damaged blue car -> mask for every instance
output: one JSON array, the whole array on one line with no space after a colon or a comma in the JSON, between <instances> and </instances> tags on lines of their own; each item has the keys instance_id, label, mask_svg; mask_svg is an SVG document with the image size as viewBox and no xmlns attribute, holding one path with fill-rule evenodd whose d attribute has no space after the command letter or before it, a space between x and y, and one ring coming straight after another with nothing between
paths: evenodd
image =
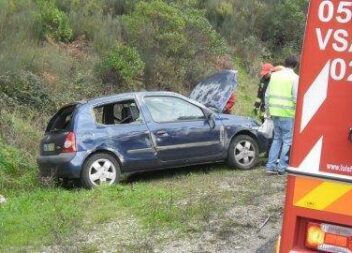
<instances>
[{"instance_id":1,"label":"damaged blue car","mask_svg":"<svg viewBox=\"0 0 352 253\"><path fill-rule=\"evenodd\" d=\"M122 173L128 173L180 167L199 164L222 162L226 161L231 167L247 170L253 168L257 163L259 154L267 149L268 141L262 134L257 131L258 123L253 119L231 115L221 113L237 84L235 71L223 71L200 83L191 94L189 98L173 92L139 92L119 94L75 103L62 107L50 120L40 145L40 154L37 160L42 176L49 176L67 179L80 179L84 187L91 188L101 184L113 184L118 182Z\"/></svg>"}]
</instances>

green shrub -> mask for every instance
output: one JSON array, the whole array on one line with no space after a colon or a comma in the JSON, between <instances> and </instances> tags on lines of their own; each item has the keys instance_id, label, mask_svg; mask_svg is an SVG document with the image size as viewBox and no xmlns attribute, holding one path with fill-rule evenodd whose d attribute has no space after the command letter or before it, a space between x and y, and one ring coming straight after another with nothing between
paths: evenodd
<instances>
[{"instance_id":1,"label":"green shrub","mask_svg":"<svg viewBox=\"0 0 352 253\"><path fill-rule=\"evenodd\" d=\"M101 28L105 26L105 22L103 12L103 5L102 1L98 0L56 0L57 6L67 14L69 21L73 31L73 40L83 35L90 41L94 40L95 33L98 33Z\"/></svg>"},{"instance_id":2,"label":"green shrub","mask_svg":"<svg viewBox=\"0 0 352 253\"><path fill-rule=\"evenodd\" d=\"M104 11L105 13L109 13L114 16L119 15L127 14L132 12L137 2L139 2L142 0L102 0L103 3L104 1Z\"/></svg>"},{"instance_id":3,"label":"green shrub","mask_svg":"<svg viewBox=\"0 0 352 253\"><path fill-rule=\"evenodd\" d=\"M29 165L28 160L19 150L14 147L5 144L0 137L0 192L9 192L14 190L16 191L33 189L37 185L36 174L36 169L33 165Z\"/></svg>"},{"instance_id":4,"label":"green shrub","mask_svg":"<svg viewBox=\"0 0 352 253\"><path fill-rule=\"evenodd\" d=\"M23 72L10 73L6 75L0 75L0 92L18 103L19 106L30 106L39 109L45 107L49 110L53 108L54 104L48 95L48 91L38 76L30 72L22 71Z\"/></svg>"},{"instance_id":5,"label":"green shrub","mask_svg":"<svg viewBox=\"0 0 352 253\"><path fill-rule=\"evenodd\" d=\"M36 7L32 0L0 0L0 75L1 75L7 72L14 72L20 70L28 70L32 71L35 67L35 63L40 49L38 48L35 30L35 18L33 13L36 13Z\"/></svg>"},{"instance_id":6,"label":"green shrub","mask_svg":"<svg viewBox=\"0 0 352 253\"><path fill-rule=\"evenodd\" d=\"M220 55L226 50L225 43L217 33L212 28L210 24L206 19L203 12L188 8L183 8L175 4L170 4L160 1L151 1L149 2L139 2L132 13L123 17L124 30L127 35L127 41L137 48L146 64L144 77L146 88L171 89L181 91L187 90L189 85L194 83L198 79L214 69L214 62L216 57Z\"/></svg>"},{"instance_id":7,"label":"green shrub","mask_svg":"<svg viewBox=\"0 0 352 253\"><path fill-rule=\"evenodd\" d=\"M58 9L54 1L50 0L37 0L39 8L38 23L39 28L39 32L42 38L51 37L58 41L67 42L71 40L73 32L68 19L67 15L62 11Z\"/></svg>"},{"instance_id":8,"label":"green shrub","mask_svg":"<svg viewBox=\"0 0 352 253\"><path fill-rule=\"evenodd\" d=\"M264 0L260 1L256 0L226 0L222 1L214 0L199 1L198 7L206 10L207 17L210 21L234 49L236 56L242 59L247 71L253 74L258 71L259 63L264 60L282 64L282 60L289 54L299 54L302 44L308 0L298 0L294 1L286 0Z\"/></svg>"},{"instance_id":9,"label":"green shrub","mask_svg":"<svg viewBox=\"0 0 352 253\"><path fill-rule=\"evenodd\" d=\"M308 6L308 0L301 0L291 1L285 0L275 5L266 14L263 18L264 21L260 24L258 26L262 32L262 39L276 56L283 58L292 53L299 54L302 45L305 26L306 11Z\"/></svg>"},{"instance_id":10,"label":"green shrub","mask_svg":"<svg viewBox=\"0 0 352 253\"><path fill-rule=\"evenodd\" d=\"M102 77L104 82L112 82L125 81L130 82L135 78L142 75L144 67L144 64L140 57L138 52L133 48L121 44L117 44L111 51L104 59L102 65Z\"/></svg>"}]
</instances>

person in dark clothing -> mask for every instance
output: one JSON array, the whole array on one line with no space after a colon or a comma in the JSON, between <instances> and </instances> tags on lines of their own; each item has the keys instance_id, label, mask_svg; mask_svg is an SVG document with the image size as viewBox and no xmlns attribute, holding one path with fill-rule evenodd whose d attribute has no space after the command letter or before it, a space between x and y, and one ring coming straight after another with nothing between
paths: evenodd
<instances>
[{"instance_id":1,"label":"person in dark clothing","mask_svg":"<svg viewBox=\"0 0 352 253\"><path fill-rule=\"evenodd\" d=\"M269 63L265 63L262 67L260 74L261 80L260 78L260 83L258 88L256 101L255 102L253 112L254 110L255 115L257 115L264 123L265 103L265 95L269 82L270 82L270 78L273 67L273 65Z\"/></svg>"},{"instance_id":2,"label":"person in dark clothing","mask_svg":"<svg viewBox=\"0 0 352 253\"><path fill-rule=\"evenodd\" d=\"M284 69L284 67L279 65L274 67L273 65L269 63L265 63L262 67L260 74L261 80L260 78L260 82L257 93L257 98L254 105L254 109L253 110L255 115L256 115L260 118L263 123L265 119L265 95L268 85L270 81L271 75L274 72L276 72Z\"/></svg>"}]
</instances>

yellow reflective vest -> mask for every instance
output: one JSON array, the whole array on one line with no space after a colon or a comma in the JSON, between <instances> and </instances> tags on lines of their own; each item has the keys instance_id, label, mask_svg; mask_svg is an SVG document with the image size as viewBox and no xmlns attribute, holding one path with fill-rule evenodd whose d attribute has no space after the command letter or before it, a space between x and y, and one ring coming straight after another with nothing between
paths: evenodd
<instances>
[{"instance_id":1,"label":"yellow reflective vest","mask_svg":"<svg viewBox=\"0 0 352 253\"><path fill-rule=\"evenodd\" d=\"M297 76L293 71L287 71L283 70L283 71L276 72L271 75L271 79L268 88L268 104L269 112L271 116L284 117L293 118L295 114L295 101L292 90L293 89L294 81Z\"/></svg>"}]
</instances>

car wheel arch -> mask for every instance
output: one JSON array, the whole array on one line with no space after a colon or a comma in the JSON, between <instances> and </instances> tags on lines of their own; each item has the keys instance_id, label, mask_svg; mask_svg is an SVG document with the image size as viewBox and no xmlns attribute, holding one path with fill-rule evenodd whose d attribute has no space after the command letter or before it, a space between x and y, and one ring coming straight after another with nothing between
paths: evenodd
<instances>
[{"instance_id":1,"label":"car wheel arch","mask_svg":"<svg viewBox=\"0 0 352 253\"><path fill-rule=\"evenodd\" d=\"M229 146L234 139L238 136L241 135L245 135L249 136L254 139L257 143L258 144L259 144L258 141L258 137L252 132L248 130L241 130L237 132L229 139L228 145L227 143L227 148L228 150Z\"/></svg>"},{"instance_id":2,"label":"car wheel arch","mask_svg":"<svg viewBox=\"0 0 352 253\"><path fill-rule=\"evenodd\" d=\"M83 168L86 163L89 159L91 157L97 154L108 154L112 156L116 161L120 167L121 171L123 169L123 165L122 163L123 159L122 159L121 155L114 151L107 149L98 149L91 152L85 157L84 162L82 168Z\"/></svg>"}]
</instances>

